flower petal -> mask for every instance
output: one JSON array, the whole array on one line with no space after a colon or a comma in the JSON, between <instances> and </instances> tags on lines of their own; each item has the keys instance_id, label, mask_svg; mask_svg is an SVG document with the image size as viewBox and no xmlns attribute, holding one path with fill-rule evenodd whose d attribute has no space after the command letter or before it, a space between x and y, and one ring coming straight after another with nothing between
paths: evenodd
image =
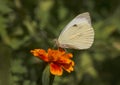
<instances>
[{"instance_id":1,"label":"flower petal","mask_svg":"<svg viewBox=\"0 0 120 85\"><path fill-rule=\"evenodd\" d=\"M51 74L56 75L60 75L58 76L62 75L63 71L63 70L59 65L52 63L50 63L50 70Z\"/></svg>"},{"instance_id":2,"label":"flower petal","mask_svg":"<svg viewBox=\"0 0 120 85\"><path fill-rule=\"evenodd\" d=\"M68 53L64 55L66 58L72 58L74 56L70 53Z\"/></svg>"},{"instance_id":3,"label":"flower petal","mask_svg":"<svg viewBox=\"0 0 120 85\"><path fill-rule=\"evenodd\" d=\"M35 49L30 51L32 52L30 53L33 53L33 55L47 62L48 62L48 56L45 50L41 49Z\"/></svg>"},{"instance_id":4,"label":"flower petal","mask_svg":"<svg viewBox=\"0 0 120 85\"><path fill-rule=\"evenodd\" d=\"M68 72L69 72L69 73L75 69L73 69L74 63L72 60L69 64L67 63L62 64L62 68Z\"/></svg>"}]
</instances>

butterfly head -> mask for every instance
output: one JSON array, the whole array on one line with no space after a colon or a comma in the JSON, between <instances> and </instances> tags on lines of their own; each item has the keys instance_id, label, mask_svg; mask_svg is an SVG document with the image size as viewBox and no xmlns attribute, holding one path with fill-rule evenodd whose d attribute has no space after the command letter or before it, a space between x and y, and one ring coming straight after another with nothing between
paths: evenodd
<instances>
[{"instance_id":1,"label":"butterfly head","mask_svg":"<svg viewBox=\"0 0 120 85\"><path fill-rule=\"evenodd\" d=\"M59 39L55 39L53 40L56 46L62 48L68 48L67 45L61 44L60 43L58 40Z\"/></svg>"},{"instance_id":2,"label":"butterfly head","mask_svg":"<svg viewBox=\"0 0 120 85\"><path fill-rule=\"evenodd\" d=\"M59 44L58 39L54 39L53 41L58 48L59 46Z\"/></svg>"}]
</instances>

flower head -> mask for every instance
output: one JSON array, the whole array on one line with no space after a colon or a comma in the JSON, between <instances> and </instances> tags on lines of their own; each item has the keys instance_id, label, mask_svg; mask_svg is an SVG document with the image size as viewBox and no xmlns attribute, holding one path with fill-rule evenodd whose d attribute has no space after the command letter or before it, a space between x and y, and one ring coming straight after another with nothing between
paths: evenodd
<instances>
[{"instance_id":1,"label":"flower head","mask_svg":"<svg viewBox=\"0 0 120 85\"><path fill-rule=\"evenodd\" d=\"M50 70L51 74L56 75L62 75L63 71L63 69L70 73L72 71L73 71L74 62L69 58L72 58L74 56L70 53L67 53L63 50L57 49L59 50L48 49L47 53L45 50L41 49L33 49L35 50L31 50L31 53L35 56L43 60L44 61L49 63L50 65Z\"/></svg>"}]
</instances>

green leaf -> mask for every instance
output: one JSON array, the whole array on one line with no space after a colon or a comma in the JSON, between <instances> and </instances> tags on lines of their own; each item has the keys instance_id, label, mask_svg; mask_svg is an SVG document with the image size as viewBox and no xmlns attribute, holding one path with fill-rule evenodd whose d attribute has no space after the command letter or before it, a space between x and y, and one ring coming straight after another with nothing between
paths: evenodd
<instances>
[{"instance_id":1,"label":"green leaf","mask_svg":"<svg viewBox=\"0 0 120 85\"><path fill-rule=\"evenodd\" d=\"M50 79L50 73L49 68L50 70L49 66L46 66L46 67L43 73L42 78L42 84L45 85L49 85Z\"/></svg>"},{"instance_id":2,"label":"green leaf","mask_svg":"<svg viewBox=\"0 0 120 85\"><path fill-rule=\"evenodd\" d=\"M108 38L110 35L111 34L117 29L117 26L115 25L109 25L105 27L102 34L103 38Z\"/></svg>"},{"instance_id":3,"label":"green leaf","mask_svg":"<svg viewBox=\"0 0 120 85\"><path fill-rule=\"evenodd\" d=\"M37 8L36 13L36 18L37 18L41 21L40 24L40 29L42 29L46 27L46 25L47 27L50 22L49 21L50 15L50 11L54 4L54 1L52 0L47 0L45 1L40 1Z\"/></svg>"},{"instance_id":4,"label":"green leaf","mask_svg":"<svg viewBox=\"0 0 120 85\"><path fill-rule=\"evenodd\" d=\"M54 80L54 75L50 74L50 69L49 65L47 66L46 67L44 70L42 77L42 84L45 85L52 85Z\"/></svg>"},{"instance_id":5,"label":"green leaf","mask_svg":"<svg viewBox=\"0 0 120 85\"><path fill-rule=\"evenodd\" d=\"M59 14L59 19L61 20L65 19L66 16L68 12L66 8L62 5L59 7L58 16Z\"/></svg>"},{"instance_id":6,"label":"green leaf","mask_svg":"<svg viewBox=\"0 0 120 85\"><path fill-rule=\"evenodd\" d=\"M0 12L2 12L4 14L8 13L12 11L5 1L3 0L2 1L0 0Z\"/></svg>"},{"instance_id":7,"label":"green leaf","mask_svg":"<svg viewBox=\"0 0 120 85\"><path fill-rule=\"evenodd\" d=\"M81 57L81 71L82 69L83 73L87 73L91 75L91 76L95 78L99 75L97 75L97 71L95 69L93 65L92 59L91 59L89 54L87 53L83 53Z\"/></svg>"}]
</instances>

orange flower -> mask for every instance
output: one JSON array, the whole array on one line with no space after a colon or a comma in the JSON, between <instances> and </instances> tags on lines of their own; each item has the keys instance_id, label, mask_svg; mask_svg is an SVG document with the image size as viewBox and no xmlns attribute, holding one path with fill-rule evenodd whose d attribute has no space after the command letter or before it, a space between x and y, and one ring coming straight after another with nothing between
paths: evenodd
<instances>
[{"instance_id":1,"label":"orange flower","mask_svg":"<svg viewBox=\"0 0 120 85\"><path fill-rule=\"evenodd\" d=\"M69 58L72 58L74 56L70 53L65 53L65 51L63 50L58 49L60 50L56 50L48 49L47 53L45 50L41 49L33 49L35 50L31 50L31 53L35 56L43 60L44 61L49 63L50 65L50 72L54 75L62 75L63 73L63 69L70 73L72 71L73 71L74 62Z\"/></svg>"}]
</instances>

